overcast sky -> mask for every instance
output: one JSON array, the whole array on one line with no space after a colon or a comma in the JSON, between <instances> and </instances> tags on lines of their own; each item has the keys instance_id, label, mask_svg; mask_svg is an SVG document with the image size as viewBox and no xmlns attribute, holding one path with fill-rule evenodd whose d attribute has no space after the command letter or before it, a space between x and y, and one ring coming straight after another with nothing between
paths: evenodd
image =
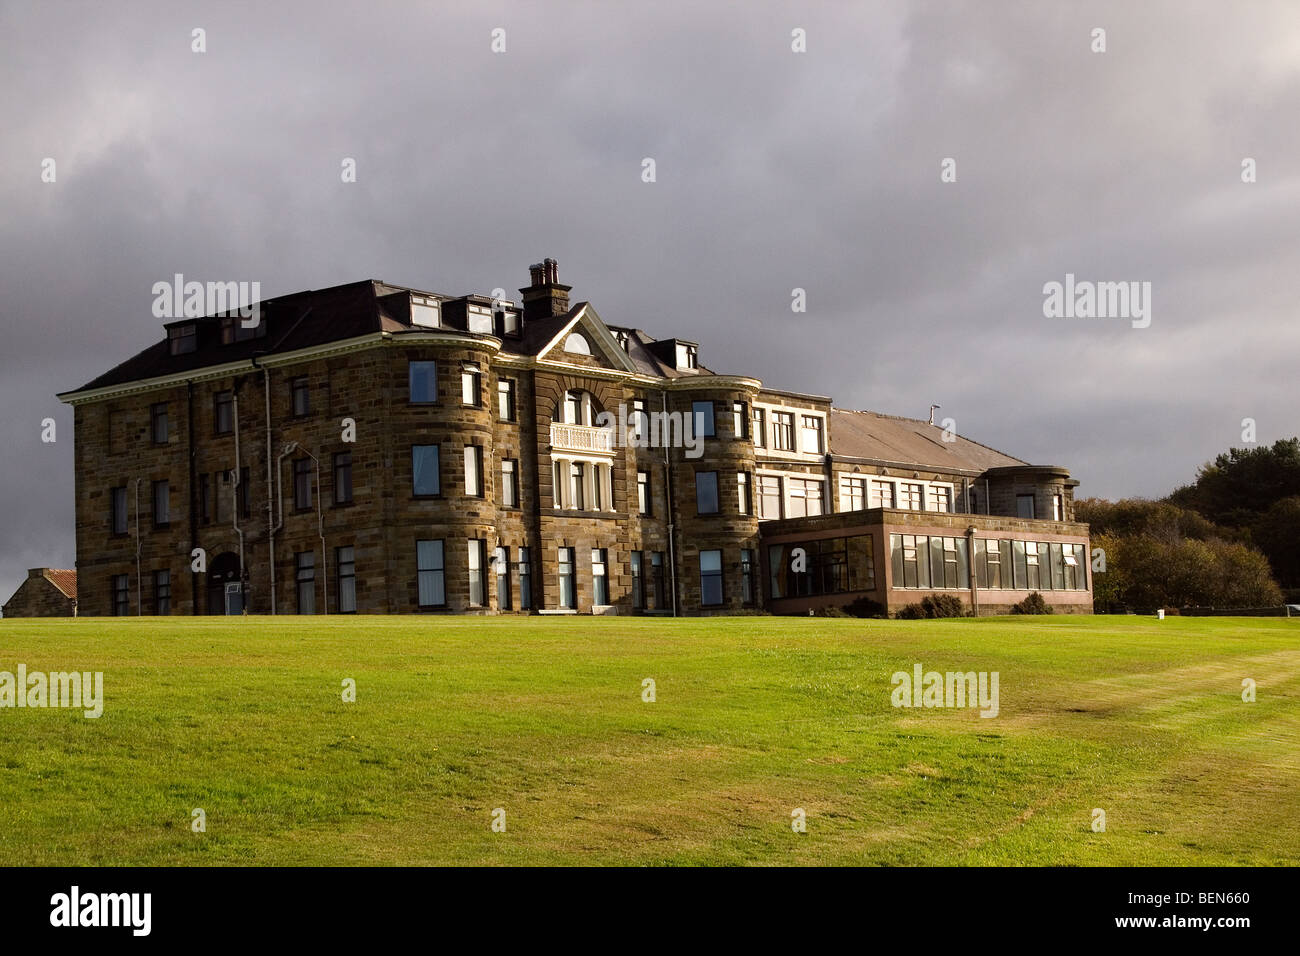
<instances>
[{"instance_id":1,"label":"overcast sky","mask_svg":"<svg viewBox=\"0 0 1300 956\"><path fill-rule=\"evenodd\" d=\"M699 340L702 361L717 371L755 375L770 385L831 395L838 405L924 418L933 401L963 434L1023 459L1069 466L1085 495L1159 497L1191 479L1200 463L1241 440L1241 419L1255 418L1261 443L1296 433L1300 273L1300 3L767 3L763 2L169 3L0 3L0 404L0 601L33 566L74 567L72 411L55 399L161 337L150 287L180 271L189 279L259 280L265 297L371 277L452 294L526 285L528 264L552 255L576 300L589 300L606 321ZM1140 330L1124 319L1045 319L1043 286L1070 273L1082 280L1151 282L1151 326ZM57 443L40 442L44 417L58 421ZM791 312L792 289L806 289L807 312ZM341 163L356 159L357 182L341 182ZM1255 159L1258 182L1242 183L1244 158ZM191 52L193 29L206 30L206 53ZM956 182L941 182L941 162L956 160ZM41 182L45 158L55 159L56 182ZM656 182L642 182L643 159L655 160ZM793 30L806 31L806 53L792 51ZM505 53L492 52L493 29L504 29ZM1100 26L1107 50L1092 52Z\"/></svg>"}]
</instances>

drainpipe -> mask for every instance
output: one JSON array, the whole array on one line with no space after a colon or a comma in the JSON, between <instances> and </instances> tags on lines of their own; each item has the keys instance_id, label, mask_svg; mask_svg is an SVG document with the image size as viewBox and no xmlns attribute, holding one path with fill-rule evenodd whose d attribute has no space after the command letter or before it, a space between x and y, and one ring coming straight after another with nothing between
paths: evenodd
<instances>
[{"instance_id":1,"label":"drainpipe","mask_svg":"<svg viewBox=\"0 0 1300 956\"><path fill-rule=\"evenodd\" d=\"M665 488L668 523L669 570L672 594L673 617L678 617L678 591L675 546L674 502L672 489L670 448L669 443L665 441L664 448ZM666 392L661 392L663 419L662 433L666 435L668 427L668 415L666 397Z\"/></svg>"},{"instance_id":2,"label":"drainpipe","mask_svg":"<svg viewBox=\"0 0 1300 956\"><path fill-rule=\"evenodd\" d=\"M977 576L975 566L975 552L974 545L976 529L974 525L969 525L966 531L968 546L967 552L968 576L973 616L978 617L979 607L979 602L977 586Z\"/></svg>"},{"instance_id":3,"label":"drainpipe","mask_svg":"<svg viewBox=\"0 0 1300 956\"><path fill-rule=\"evenodd\" d=\"M324 613L328 616L328 564L325 535L323 530L322 489L320 479L320 463L318 458L306 448L301 448L304 454L311 458L315 464L316 484L316 497L318 516L318 533L322 546L322 578L324 601Z\"/></svg>"},{"instance_id":4,"label":"drainpipe","mask_svg":"<svg viewBox=\"0 0 1300 956\"><path fill-rule=\"evenodd\" d=\"M271 614L277 615L277 593L275 559L275 535L278 528L273 521L273 503L272 446L270 383L269 371L266 367L258 365L257 357L253 356L251 360L254 368L261 369L263 376L265 407L266 461L267 497L266 511L267 515L270 594Z\"/></svg>"},{"instance_id":5,"label":"drainpipe","mask_svg":"<svg viewBox=\"0 0 1300 956\"><path fill-rule=\"evenodd\" d=\"M985 484L985 514L991 516L988 478L985 478L984 482Z\"/></svg>"},{"instance_id":6,"label":"drainpipe","mask_svg":"<svg viewBox=\"0 0 1300 956\"><path fill-rule=\"evenodd\" d=\"M136 478L134 484L135 522L137 589L137 616L142 616L142 588L141 565L141 552L139 497L139 484L144 479Z\"/></svg>"}]
</instances>

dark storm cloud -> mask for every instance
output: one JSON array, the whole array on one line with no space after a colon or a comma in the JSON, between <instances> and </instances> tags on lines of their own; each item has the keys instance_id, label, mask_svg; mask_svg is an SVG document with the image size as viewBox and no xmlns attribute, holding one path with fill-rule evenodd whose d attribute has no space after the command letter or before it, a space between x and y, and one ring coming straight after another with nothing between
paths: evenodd
<instances>
[{"instance_id":1,"label":"dark storm cloud","mask_svg":"<svg viewBox=\"0 0 1300 956\"><path fill-rule=\"evenodd\" d=\"M609 321L699 339L711 367L835 397L841 406L920 416L936 401L964 433L1022 458L1070 466L1088 495L1160 495L1191 478L1198 464L1239 438L1242 417L1257 418L1261 441L1293 433L1298 259L1300 13L1284 4L742 4L0 4L0 254L3 258L0 457L0 594L8 595L29 565L73 566L71 415L52 395L80 384L159 337L149 287L179 271L190 277L259 280L266 295L372 277L453 293L523 285L528 263L553 255L565 280ZM1065 276L1153 282L1153 324L1137 331L1122 320L1046 320L1041 287ZM1240 183L1242 157L1257 158L1259 183ZM40 420L58 420L59 443L40 443ZM340 183L342 158L357 159L358 183ZM807 289L808 313L790 313L792 288ZM58 183L40 183L40 161L57 159ZM942 158L957 159L957 183L939 182ZM207 30L208 53L190 53L192 28ZM1107 53L1090 52L1090 30L1107 29ZM507 53L488 51L492 28L506 29ZM790 52L792 28L807 30L808 53ZM656 159L658 182L641 183L642 158Z\"/></svg>"}]
</instances>

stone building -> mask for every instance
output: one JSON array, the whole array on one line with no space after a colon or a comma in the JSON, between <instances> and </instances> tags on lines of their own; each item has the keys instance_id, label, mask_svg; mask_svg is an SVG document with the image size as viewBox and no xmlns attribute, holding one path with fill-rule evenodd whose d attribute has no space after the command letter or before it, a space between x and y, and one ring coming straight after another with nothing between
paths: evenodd
<instances>
[{"instance_id":1,"label":"stone building","mask_svg":"<svg viewBox=\"0 0 1300 956\"><path fill-rule=\"evenodd\" d=\"M76 570L45 568L29 569L28 576L0 610L5 618L50 617L66 617L77 616L77 574Z\"/></svg>"},{"instance_id":2,"label":"stone building","mask_svg":"<svg viewBox=\"0 0 1300 956\"><path fill-rule=\"evenodd\" d=\"M77 549L82 614L365 613L712 613L793 612L867 596L892 609L949 582L917 571L916 536L937 541L940 565L946 538L962 537L967 562L985 562L950 588L987 613L1028 594L1014 574L1026 541L1043 542L1050 572L1056 543L1087 548L1087 527L1072 522L1074 482L1064 469L1030 465L921 421L833 409L828 397L769 389L753 377L717 374L702 364L697 343L605 323L588 302L573 303L552 259L534 266L518 303L476 295L453 297L370 280L262 301L254 320L232 313L170 320L163 340L62 398L75 408ZM853 539L854 559L841 561L817 544L816 573L772 565L796 546ZM1091 575L1079 576L1037 588L1063 609L1091 609ZM989 578L990 541L1006 537L1009 575Z\"/></svg>"}]
</instances>

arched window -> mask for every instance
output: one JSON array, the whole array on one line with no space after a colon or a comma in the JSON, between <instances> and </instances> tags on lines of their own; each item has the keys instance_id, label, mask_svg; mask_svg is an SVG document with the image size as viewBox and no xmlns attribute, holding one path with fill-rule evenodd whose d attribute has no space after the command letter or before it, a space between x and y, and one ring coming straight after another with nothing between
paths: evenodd
<instances>
[{"instance_id":1,"label":"arched window","mask_svg":"<svg viewBox=\"0 0 1300 956\"><path fill-rule=\"evenodd\" d=\"M569 353L583 355L592 355L590 344L584 335L580 332L575 331L568 335L563 346L564 351Z\"/></svg>"},{"instance_id":2,"label":"arched window","mask_svg":"<svg viewBox=\"0 0 1300 956\"><path fill-rule=\"evenodd\" d=\"M595 403L591 393L580 390L565 391L561 406L557 411L557 421L564 424L594 426L600 410Z\"/></svg>"}]
</instances>

